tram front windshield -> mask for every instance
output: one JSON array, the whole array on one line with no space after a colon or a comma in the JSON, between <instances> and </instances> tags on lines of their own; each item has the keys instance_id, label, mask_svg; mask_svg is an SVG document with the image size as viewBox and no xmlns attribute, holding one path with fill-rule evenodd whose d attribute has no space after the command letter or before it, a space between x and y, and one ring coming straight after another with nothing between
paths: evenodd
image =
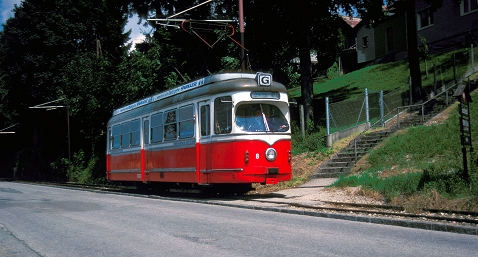
<instances>
[{"instance_id":1,"label":"tram front windshield","mask_svg":"<svg viewBox=\"0 0 478 257\"><path fill-rule=\"evenodd\" d=\"M235 122L237 127L241 130L247 132L284 132L289 130L289 124L287 120L284 115L277 106L269 104L260 104L257 103L253 104L243 104L237 107L235 118Z\"/></svg>"}]
</instances>

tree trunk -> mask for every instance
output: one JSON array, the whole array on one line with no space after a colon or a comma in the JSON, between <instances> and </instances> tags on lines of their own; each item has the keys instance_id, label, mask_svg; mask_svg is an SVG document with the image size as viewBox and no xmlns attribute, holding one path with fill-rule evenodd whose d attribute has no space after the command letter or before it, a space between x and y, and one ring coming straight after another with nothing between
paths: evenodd
<instances>
[{"instance_id":1,"label":"tree trunk","mask_svg":"<svg viewBox=\"0 0 478 257\"><path fill-rule=\"evenodd\" d=\"M313 106L313 97L314 99L313 90L313 85L311 76L311 72L310 45L310 24L308 24L308 17L304 14L301 19L302 23L301 26L302 30L300 34L299 54L300 62L301 86L301 90L304 107L305 121L311 120L314 121Z\"/></svg>"},{"instance_id":2,"label":"tree trunk","mask_svg":"<svg viewBox=\"0 0 478 257\"><path fill-rule=\"evenodd\" d=\"M417 28L417 22L415 12L415 1L411 0L405 0L407 23L408 50L408 57L409 63L410 73L412 84L412 88L413 102L422 99L422 88L421 73L419 63L418 43Z\"/></svg>"}]
</instances>

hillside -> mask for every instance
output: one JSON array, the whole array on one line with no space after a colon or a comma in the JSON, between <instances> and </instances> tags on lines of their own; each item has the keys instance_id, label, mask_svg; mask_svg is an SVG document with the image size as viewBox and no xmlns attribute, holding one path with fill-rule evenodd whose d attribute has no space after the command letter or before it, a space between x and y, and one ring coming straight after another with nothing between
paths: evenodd
<instances>
[{"instance_id":1,"label":"hillside","mask_svg":"<svg viewBox=\"0 0 478 257\"><path fill-rule=\"evenodd\" d=\"M462 175L463 169L460 139L459 116L456 102L444 111L425 124L401 130L391 136L356 164L352 175L338 179L336 183L324 192L330 197L335 195L342 198L346 197L350 201L361 201L378 202L404 206L413 209L428 207L429 208L467 210L478 211L478 184L477 179L478 155L475 151L467 154L470 180L465 182ZM305 182L321 163L325 161L329 156L348 143L354 137L350 137L335 143L332 149L312 151L296 154L293 158L293 171L294 177L292 181L278 186L256 186L256 192L268 192L299 185ZM478 92L473 92L472 97L476 101L470 104L471 122L473 145L478 144ZM379 65L362 70L350 76L361 77L367 74L375 74L378 69L384 71L384 65ZM388 73L394 73L393 66L400 70L404 68L399 64L388 66ZM373 75L366 81L379 78ZM443 73L442 78L451 76ZM322 93L329 92L324 87ZM437 60L444 57L436 55Z\"/></svg>"}]
</instances>

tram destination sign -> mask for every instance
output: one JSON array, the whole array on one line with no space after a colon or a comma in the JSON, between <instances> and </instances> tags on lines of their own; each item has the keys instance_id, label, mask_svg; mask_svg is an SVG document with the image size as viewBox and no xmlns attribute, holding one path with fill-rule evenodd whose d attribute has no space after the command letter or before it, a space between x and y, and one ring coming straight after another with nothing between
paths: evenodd
<instances>
[{"instance_id":1,"label":"tram destination sign","mask_svg":"<svg viewBox=\"0 0 478 257\"><path fill-rule=\"evenodd\" d=\"M118 109L114 110L113 115L117 115L139 107L168 97L173 95L193 89L201 86L205 84L205 78L204 78L197 80L179 87L171 89L161 93L145 98L133 103Z\"/></svg>"}]
</instances>

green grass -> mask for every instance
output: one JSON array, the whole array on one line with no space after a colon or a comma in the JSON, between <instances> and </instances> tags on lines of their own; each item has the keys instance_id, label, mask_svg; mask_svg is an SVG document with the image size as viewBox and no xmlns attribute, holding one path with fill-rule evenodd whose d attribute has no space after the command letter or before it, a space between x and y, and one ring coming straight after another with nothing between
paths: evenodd
<instances>
[{"instance_id":1,"label":"green grass","mask_svg":"<svg viewBox=\"0 0 478 257\"><path fill-rule=\"evenodd\" d=\"M405 92L409 87L409 70L408 59L391 63L374 65L344 75L321 83L315 83L313 91L316 98L322 98L326 96L335 99L343 100L356 98L362 96L365 88L371 91L378 91L382 90L385 92L402 87ZM470 67L469 54L470 51L467 47L456 51L445 53L431 55L428 64L429 75L427 79L424 60L420 62L423 88L430 89L433 87L433 65L435 64L437 68L437 83L439 87L453 80L453 63L452 54L456 53L457 74L462 74ZM292 98L301 97L300 85L290 89L289 93Z\"/></svg>"},{"instance_id":2,"label":"green grass","mask_svg":"<svg viewBox=\"0 0 478 257\"><path fill-rule=\"evenodd\" d=\"M352 186L360 186L364 189L379 192L387 202L407 206L417 207L418 200L420 207L430 207L448 209L457 209L478 211L478 183L477 176L478 154L474 152L467 154L470 179L466 181L463 176L463 162L460 139L459 115L457 105L453 105L449 118L442 124L436 125L411 127L390 137L379 147L373 150L369 155L367 160L370 167L361 173L339 178L333 186L339 187ZM470 103L471 122L473 145L478 144L478 101ZM473 92L471 97L478 100L478 92Z\"/></svg>"}]
</instances>

